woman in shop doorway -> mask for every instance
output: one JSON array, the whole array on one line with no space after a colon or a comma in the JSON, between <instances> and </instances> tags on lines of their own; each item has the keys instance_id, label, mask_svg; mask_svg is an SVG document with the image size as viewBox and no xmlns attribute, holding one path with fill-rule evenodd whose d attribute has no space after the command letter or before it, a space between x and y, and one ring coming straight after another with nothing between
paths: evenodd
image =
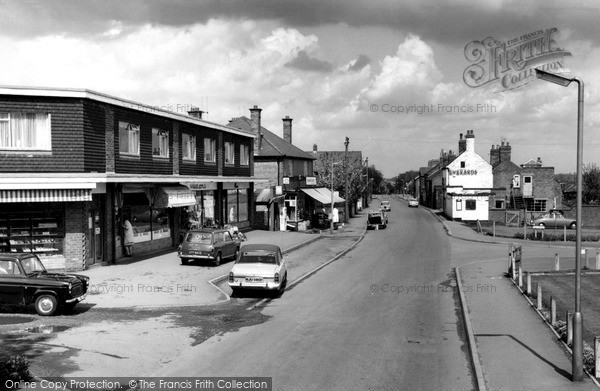
<instances>
[{"instance_id":1,"label":"woman in shop doorway","mask_svg":"<svg viewBox=\"0 0 600 391\"><path fill-rule=\"evenodd\" d=\"M134 237L133 228L129 220L127 219L126 219L123 224L124 232L124 238L125 256L127 257L131 257L134 243L133 241Z\"/></svg>"}]
</instances>

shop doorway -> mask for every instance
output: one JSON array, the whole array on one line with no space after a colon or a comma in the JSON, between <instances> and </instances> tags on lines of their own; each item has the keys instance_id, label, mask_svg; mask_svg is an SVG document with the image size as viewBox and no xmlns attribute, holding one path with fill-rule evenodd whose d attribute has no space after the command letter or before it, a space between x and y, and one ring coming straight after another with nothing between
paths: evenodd
<instances>
[{"instance_id":1,"label":"shop doorway","mask_svg":"<svg viewBox=\"0 0 600 391\"><path fill-rule=\"evenodd\" d=\"M102 221L100 211L94 210L88 213L88 225L89 231L91 256L88 259L89 263L93 264L102 263L103 259L103 243L104 245L102 226Z\"/></svg>"}]
</instances>

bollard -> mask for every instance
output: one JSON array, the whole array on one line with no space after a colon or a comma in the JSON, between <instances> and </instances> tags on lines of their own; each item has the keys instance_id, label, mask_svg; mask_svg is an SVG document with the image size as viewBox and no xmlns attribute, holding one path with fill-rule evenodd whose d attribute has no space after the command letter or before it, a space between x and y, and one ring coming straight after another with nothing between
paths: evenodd
<instances>
[{"instance_id":1,"label":"bollard","mask_svg":"<svg viewBox=\"0 0 600 391\"><path fill-rule=\"evenodd\" d=\"M497 222L493 221L493 237L496 237L496 223Z\"/></svg>"},{"instance_id":2,"label":"bollard","mask_svg":"<svg viewBox=\"0 0 600 391\"><path fill-rule=\"evenodd\" d=\"M512 244L509 243L508 246L508 274L512 273L511 272L512 264Z\"/></svg>"},{"instance_id":3,"label":"bollard","mask_svg":"<svg viewBox=\"0 0 600 391\"><path fill-rule=\"evenodd\" d=\"M530 296L531 296L531 285L532 287L531 278L531 272L526 272L526 281L527 287L526 285L527 295Z\"/></svg>"},{"instance_id":4,"label":"bollard","mask_svg":"<svg viewBox=\"0 0 600 391\"><path fill-rule=\"evenodd\" d=\"M522 269L520 266L518 269L518 285L520 289L523 285L523 276Z\"/></svg>"},{"instance_id":5,"label":"bollard","mask_svg":"<svg viewBox=\"0 0 600 391\"><path fill-rule=\"evenodd\" d=\"M566 242L567 240L567 235L566 226L564 226L563 229L563 241Z\"/></svg>"},{"instance_id":6,"label":"bollard","mask_svg":"<svg viewBox=\"0 0 600 391\"><path fill-rule=\"evenodd\" d=\"M556 301L554 297L551 297L551 324L553 327L556 322Z\"/></svg>"},{"instance_id":7,"label":"bollard","mask_svg":"<svg viewBox=\"0 0 600 391\"><path fill-rule=\"evenodd\" d=\"M558 253L555 253L555 262L554 269L555 271L559 271L560 269L560 258Z\"/></svg>"},{"instance_id":8,"label":"bollard","mask_svg":"<svg viewBox=\"0 0 600 391\"><path fill-rule=\"evenodd\" d=\"M516 280L516 274L515 265L515 261L514 256L511 260L512 265L511 270L512 268L512 279L515 280Z\"/></svg>"},{"instance_id":9,"label":"bollard","mask_svg":"<svg viewBox=\"0 0 600 391\"><path fill-rule=\"evenodd\" d=\"M542 288L540 284L538 284L537 287L537 308L538 310L542 310Z\"/></svg>"},{"instance_id":10,"label":"bollard","mask_svg":"<svg viewBox=\"0 0 600 391\"><path fill-rule=\"evenodd\" d=\"M595 267L597 270L600 269L600 252L597 251L596 254L596 263Z\"/></svg>"},{"instance_id":11,"label":"bollard","mask_svg":"<svg viewBox=\"0 0 600 391\"><path fill-rule=\"evenodd\" d=\"M573 323L573 317L569 310L566 314L567 326L567 343L569 346L572 342L573 336L573 326L572 321Z\"/></svg>"},{"instance_id":12,"label":"bollard","mask_svg":"<svg viewBox=\"0 0 600 391\"><path fill-rule=\"evenodd\" d=\"M600 337L596 336L594 339L594 349L595 355L594 353L595 361L595 372L594 376L597 378L600 377Z\"/></svg>"},{"instance_id":13,"label":"bollard","mask_svg":"<svg viewBox=\"0 0 600 391\"><path fill-rule=\"evenodd\" d=\"M588 253L589 253L587 248L584 249L585 255L585 268L588 269L589 269L589 258Z\"/></svg>"}]
</instances>

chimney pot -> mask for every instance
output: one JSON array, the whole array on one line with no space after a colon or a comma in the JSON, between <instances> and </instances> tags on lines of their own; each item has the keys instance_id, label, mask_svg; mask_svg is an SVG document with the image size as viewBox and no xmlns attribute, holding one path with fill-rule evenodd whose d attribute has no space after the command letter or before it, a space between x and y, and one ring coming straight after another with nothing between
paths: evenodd
<instances>
[{"instance_id":1,"label":"chimney pot","mask_svg":"<svg viewBox=\"0 0 600 391\"><path fill-rule=\"evenodd\" d=\"M292 123L293 119L286 115L286 117L282 119L283 121L283 136L284 140L291 144L292 144Z\"/></svg>"},{"instance_id":2,"label":"chimney pot","mask_svg":"<svg viewBox=\"0 0 600 391\"><path fill-rule=\"evenodd\" d=\"M202 119L202 114L203 116L204 111L200 110L199 107L193 106L192 106L188 112L188 115L195 118Z\"/></svg>"},{"instance_id":3,"label":"chimney pot","mask_svg":"<svg viewBox=\"0 0 600 391\"><path fill-rule=\"evenodd\" d=\"M317 144L313 144L313 151L315 154L318 150L318 148Z\"/></svg>"}]
</instances>

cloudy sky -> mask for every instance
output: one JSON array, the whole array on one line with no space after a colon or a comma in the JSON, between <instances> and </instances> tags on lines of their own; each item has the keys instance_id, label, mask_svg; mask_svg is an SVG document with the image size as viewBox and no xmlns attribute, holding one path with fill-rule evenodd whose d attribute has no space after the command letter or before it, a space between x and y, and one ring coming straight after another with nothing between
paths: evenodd
<instances>
[{"instance_id":1,"label":"cloudy sky","mask_svg":"<svg viewBox=\"0 0 600 391\"><path fill-rule=\"evenodd\" d=\"M263 109L263 126L281 135L283 116L292 116L294 144L308 151L317 143L320 150L343 150L344 137L350 137L350 150L358 150L388 177L426 165L428 160L438 157L441 150L456 150L459 133L474 130L477 152L488 160L490 147L504 140L512 144L513 160L519 164L537 156L558 172L575 172L577 85L565 88L539 80L526 80L520 88L506 90L498 80L475 88L467 85L462 74L472 64L465 55L467 44L490 37L501 43L526 43L528 38L555 27L552 46L570 53L561 60L569 75L585 80L585 163L600 163L600 6L595 0L577 1L448 0L444 1L303 0L143 1L139 0L69 1L0 1L3 17L0 27L0 47L4 48L0 68L0 84L16 85L85 88L184 113L191 104L209 112L205 119L225 125L230 118L249 114L248 108L257 105Z\"/></svg>"}]
</instances>

